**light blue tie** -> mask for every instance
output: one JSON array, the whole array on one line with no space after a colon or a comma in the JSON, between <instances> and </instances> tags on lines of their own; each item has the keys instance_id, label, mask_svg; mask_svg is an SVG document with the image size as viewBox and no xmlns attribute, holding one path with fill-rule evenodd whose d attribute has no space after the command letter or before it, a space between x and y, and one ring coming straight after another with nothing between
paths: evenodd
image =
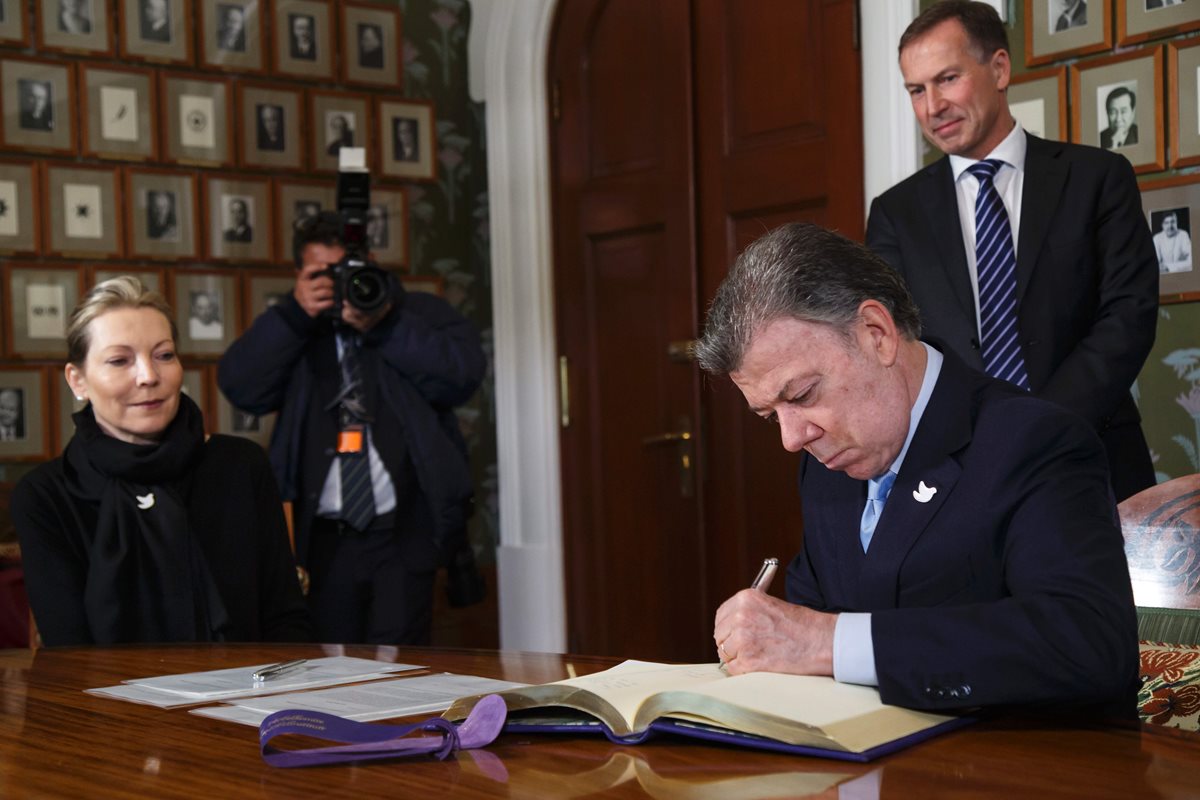
<instances>
[{"instance_id":1,"label":"light blue tie","mask_svg":"<svg viewBox=\"0 0 1200 800\"><path fill-rule=\"evenodd\" d=\"M1024 389L1029 390L1029 381L1020 345L1017 321L1016 282L1016 263L1010 221L1002 200L993 183L993 179L1003 162L989 158L968 167L968 171L978 179L979 185L975 208L976 226L976 261L979 290L982 358L986 374L1011 382Z\"/></svg>"},{"instance_id":2,"label":"light blue tie","mask_svg":"<svg viewBox=\"0 0 1200 800\"><path fill-rule=\"evenodd\" d=\"M868 499L863 512L860 525L860 539L864 553L868 550L875 528L896 477L895 473L889 470L880 478L867 480Z\"/></svg>"}]
</instances>

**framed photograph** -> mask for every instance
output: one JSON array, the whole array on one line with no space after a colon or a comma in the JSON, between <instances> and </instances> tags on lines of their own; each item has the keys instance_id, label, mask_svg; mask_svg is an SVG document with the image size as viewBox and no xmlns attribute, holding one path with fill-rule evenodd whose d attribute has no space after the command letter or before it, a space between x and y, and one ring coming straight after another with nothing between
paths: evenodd
<instances>
[{"instance_id":1,"label":"framed photograph","mask_svg":"<svg viewBox=\"0 0 1200 800\"><path fill-rule=\"evenodd\" d=\"M370 103L366 95L327 91L311 91L309 95L310 164L313 170L319 172L336 172L338 168L338 154L341 147L366 147L371 129L371 121L369 115Z\"/></svg>"},{"instance_id":2,"label":"framed photograph","mask_svg":"<svg viewBox=\"0 0 1200 800\"><path fill-rule=\"evenodd\" d=\"M261 12L263 7L258 0L197 0L201 10L200 66L223 70L260 73L265 71L266 40Z\"/></svg>"},{"instance_id":3,"label":"framed photograph","mask_svg":"<svg viewBox=\"0 0 1200 800\"><path fill-rule=\"evenodd\" d=\"M301 119L302 100L300 91L263 85L243 84L238 86L238 105L241 120L240 161L242 167L276 169L298 169L302 166L304 152Z\"/></svg>"},{"instance_id":4,"label":"framed photograph","mask_svg":"<svg viewBox=\"0 0 1200 800\"><path fill-rule=\"evenodd\" d=\"M245 272L245 305L246 309L245 326L249 327L255 318L271 307L286 300L292 296L296 283L295 270L281 270L267 271Z\"/></svg>"},{"instance_id":5,"label":"framed photograph","mask_svg":"<svg viewBox=\"0 0 1200 800\"><path fill-rule=\"evenodd\" d=\"M34 211L40 207L40 177L37 162L25 161L20 162L0 161L0 254L31 254L38 251L41 240L40 233L41 215Z\"/></svg>"},{"instance_id":6,"label":"framed photograph","mask_svg":"<svg viewBox=\"0 0 1200 800\"><path fill-rule=\"evenodd\" d=\"M278 249L277 260L282 263L293 264L292 243L295 230L305 221L323 211L336 211L336 189L333 182L276 180L275 185L275 202Z\"/></svg>"},{"instance_id":7,"label":"framed photograph","mask_svg":"<svg viewBox=\"0 0 1200 800\"><path fill-rule=\"evenodd\" d=\"M1160 272L1160 297L1162 302L1200 300L1200 258L1193 251L1194 234L1200 233L1200 174L1190 174L1146 182L1140 185L1143 209L1151 229Z\"/></svg>"},{"instance_id":8,"label":"framed photograph","mask_svg":"<svg viewBox=\"0 0 1200 800\"><path fill-rule=\"evenodd\" d=\"M50 389L50 407L56 410L57 423L53 426L55 435L51 451L56 456L61 454L66 445L74 435L76 428L72 415L86 406L86 401L76 400L64 377L63 370L55 367L48 367L48 382Z\"/></svg>"},{"instance_id":9,"label":"framed photograph","mask_svg":"<svg viewBox=\"0 0 1200 800\"><path fill-rule=\"evenodd\" d=\"M1066 66L1025 73L1011 80L1007 93L1010 111L1026 131L1041 138L1068 142L1067 75Z\"/></svg>"},{"instance_id":10,"label":"framed photograph","mask_svg":"<svg viewBox=\"0 0 1200 800\"><path fill-rule=\"evenodd\" d=\"M370 204L367 213L366 233L368 246L373 259L381 266L399 268L407 265L408 225L406 195L402 190L376 190L371 191Z\"/></svg>"},{"instance_id":11,"label":"framed photograph","mask_svg":"<svg viewBox=\"0 0 1200 800\"><path fill-rule=\"evenodd\" d=\"M376 116L378 121L377 160L379 174L383 177L430 181L436 179L436 147L433 104L429 102L419 101L407 101L401 102L380 100L377 105Z\"/></svg>"},{"instance_id":12,"label":"framed photograph","mask_svg":"<svg viewBox=\"0 0 1200 800\"><path fill-rule=\"evenodd\" d=\"M48 417L49 416L47 370L40 367L0 366L0 461L40 461L51 457Z\"/></svg>"},{"instance_id":13,"label":"framed photograph","mask_svg":"<svg viewBox=\"0 0 1200 800\"><path fill-rule=\"evenodd\" d=\"M1025 0L1025 63L1030 67L1081 55L1106 51L1112 47L1111 3L1085 0Z\"/></svg>"},{"instance_id":14,"label":"framed photograph","mask_svg":"<svg viewBox=\"0 0 1200 800\"><path fill-rule=\"evenodd\" d=\"M260 417L236 408L219 392L216 400L217 416L214 432L250 439L265 448L269 446L271 434L278 414L274 413Z\"/></svg>"},{"instance_id":15,"label":"framed photograph","mask_svg":"<svg viewBox=\"0 0 1200 800\"><path fill-rule=\"evenodd\" d=\"M28 3L18 0L0 0L0 44L27 46L30 42L30 27L28 13Z\"/></svg>"},{"instance_id":16,"label":"framed photograph","mask_svg":"<svg viewBox=\"0 0 1200 800\"><path fill-rule=\"evenodd\" d=\"M122 56L129 59L169 64L194 64L194 58L191 22L193 18L192 0L119 0L120 14L120 48Z\"/></svg>"},{"instance_id":17,"label":"framed photograph","mask_svg":"<svg viewBox=\"0 0 1200 800\"><path fill-rule=\"evenodd\" d=\"M47 164L43 202L46 219L50 220L46 250L51 254L90 258L120 256L122 252L121 224L122 220L120 188L116 168L102 168Z\"/></svg>"},{"instance_id":18,"label":"framed photograph","mask_svg":"<svg viewBox=\"0 0 1200 800\"><path fill-rule=\"evenodd\" d=\"M342 77L346 83L378 87L402 89L402 73L401 56L403 48L399 11L394 7L356 3L342 3L341 49Z\"/></svg>"},{"instance_id":19,"label":"framed photograph","mask_svg":"<svg viewBox=\"0 0 1200 800\"><path fill-rule=\"evenodd\" d=\"M171 76L161 80L160 103L164 119L160 128L164 137L162 150L164 161L182 164L223 167L232 166L234 162L233 145L233 106L231 86L227 80L206 78L195 76Z\"/></svg>"},{"instance_id":20,"label":"framed photograph","mask_svg":"<svg viewBox=\"0 0 1200 800\"><path fill-rule=\"evenodd\" d=\"M271 241L273 220L269 179L218 175L206 176L205 199L207 234L207 257L211 259L264 262L270 261L272 257Z\"/></svg>"},{"instance_id":21,"label":"framed photograph","mask_svg":"<svg viewBox=\"0 0 1200 800\"><path fill-rule=\"evenodd\" d=\"M166 259L198 259L201 251L198 234L201 229L197 186L194 174L144 168L129 168L125 175L125 195L127 203L128 256L135 258Z\"/></svg>"},{"instance_id":22,"label":"framed photograph","mask_svg":"<svg viewBox=\"0 0 1200 800\"><path fill-rule=\"evenodd\" d=\"M323 0L273 0L274 12L271 17L274 21L273 44L273 71L279 75L330 80L334 79L333 26L333 13L330 3Z\"/></svg>"},{"instance_id":23,"label":"framed photograph","mask_svg":"<svg viewBox=\"0 0 1200 800\"><path fill-rule=\"evenodd\" d=\"M104 266L94 265L87 268L85 280L85 293L98 284L112 278L129 275L138 278L145 287L167 297L166 288L167 284L166 273L164 269L147 269L143 267L131 267L124 269L117 266Z\"/></svg>"},{"instance_id":24,"label":"framed photograph","mask_svg":"<svg viewBox=\"0 0 1200 800\"><path fill-rule=\"evenodd\" d=\"M5 317L7 354L12 357L25 358L62 358L66 356L66 331L67 321L80 297L82 270L79 266L38 264L34 266L18 266L10 262L3 266L4 297L7 307Z\"/></svg>"},{"instance_id":25,"label":"framed photograph","mask_svg":"<svg viewBox=\"0 0 1200 800\"><path fill-rule=\"evenodd\" d=\"M215 381L212 376L213 368L208 366L184 364L183 384L181 389L182 393L187 395L201 410L205 423L205 431L211 433L213 426L210 418L212 413L212 396L215 390Z\"/></svg>"},{"instance_id":26,"label":"framed photograph","mask_svg":"<svg viewBox=\"0 0 1200 800\"><path fill-rule=\"evenodd\" d=\"M1073 103L1072 116L1072 141L1117 151L1127 157L1137 173L1164 169L1163 68L1163 50L1157 46L1074 64L1070 67Z\"/></svg>"},{"instance_id":27,"label":"framed photograph","mask_svg":"<svg viewBox=\"0 0 1200 800\"><path fill-rule=\"evenodd\" d=\"M1170 166L1175 168L1200 164L1200 38L1194 38L1170 43L1168 47L1168 83L1171 93L1169 100L1171 159ZM1199 6L1200 0L1191 0Z\"/></svg>"},{"instance_id":28,"label":"framed photograph","mask_svg":"<svg viewBox=\"0 0 1200 800\"><path fill-rule=\"evenodd\" d=\"M1190 31L1200 29L1200 11L1195 7L1197 0L1117 0L1116 8L1117 24L1117 43L1122 46L1144 42L1151 39L1175 36Z\"/></svg>"},{"instance_id":29,"label":"framed photograph","mask_svg":"<svg viewBox=\"0 0 1200 800\"><path fill-rule=\"evenodd\" d=\"M181 354L196 356L220 356L236 338L240 330L241 311L239 299L237 274L231 270L190 272L177 271L174 276L172 304L175 310L179 336L178 349Z\"/></svg>"},{"instance_id":30,"label":"framed photograph","mask_svg":"<svg viewBox=\"0 0 1200 800\"><path fill-rule=\"evenodd\" d=\"M113 51L113 32L111 26L113 18L109 11L107 0L36 0L38 27L38 45L40 50L51 50L99 55L111 55Z\"/></svg>"},{"instance_id":31,"label":"framed photograph","mask_svg":"<svg viewBox=\"0 0 1200 800\"><path fill-rule=\"evenodd\" d=\"M83 133L81 150L84 156L130 160L156 160L158 151L154 123L157 114L153 78L151 70L119 67L94 68L81 63L80 78L81 105L84 122L81 127Z\"/></svg>"},{"instance_id":32,"label":"framed photograph","mask_svg":"<svg viewBox=\"0 0 1200 800\"><path fill-rule=\"evenodd\" d=\"M29 59L0 59L0 107L3 111L3 127L2 144L9 148L68 154L75 154L75 99L72 95L73 85L71 66L63 63Z\"/></svg>"}]
</instances>

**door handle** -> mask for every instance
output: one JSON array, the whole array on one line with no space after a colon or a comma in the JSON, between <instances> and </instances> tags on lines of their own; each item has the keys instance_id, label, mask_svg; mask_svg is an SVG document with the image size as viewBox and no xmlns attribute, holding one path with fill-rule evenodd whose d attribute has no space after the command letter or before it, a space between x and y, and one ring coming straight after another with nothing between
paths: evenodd
<instances>
[{"instance_id":1,"label":"door handle","mask_svg":"<svg viewBox=\"0 0 1200 800\"><path fill-rule=\"evenodd\" d=\"M644 446L681 441L686 442L690 440L692 436L691 431L683 430L684 431L667 432L643 438L642 442Z\"/></svg>"},{"instance_id":2,"label":"door handle","mask_svg":"<svg viewBox=\"0 0 1200 800\"><path fill-rule=\"evenodd\" d=\"M644 447L675 443L678 449L678 459L680 496L684 498L691 498L694 494L693 459L693 435L690 429L690 421L686 416L679 419L679 430L666 432L645 437L641 440Z\"/></svg>"}]
</instances>

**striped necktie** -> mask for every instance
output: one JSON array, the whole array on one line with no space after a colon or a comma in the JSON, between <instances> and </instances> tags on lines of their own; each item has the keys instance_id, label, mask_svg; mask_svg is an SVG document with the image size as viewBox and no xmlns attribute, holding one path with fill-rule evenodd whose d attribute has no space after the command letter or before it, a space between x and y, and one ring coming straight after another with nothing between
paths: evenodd
<instances>
[{"instance_id":1,"label":"striped necktie","mask_svg":"<svg viewBox=\"0 0 1200 800\"><path fill-rule=\"evenodd\" d=\"M860 523L860 541L865 553L868 549L876 526L897 475L889 469L881 478L868 480L868 499L864 509Z\"/></svg>"},{"instance_id":2,"label":"striped necktie","mask_svg":"<svg viewBox=\"0 0 1200 800\"><path fill-rule=\"evenodd\" d=\"M359 420L363 426L361 446L357 452L342 452L338 454L341 485L341 519L358 531L365 530L375 515L375 506L368 454L368 427L365 421ZM344 389L350 388L344 403L360 409L364 394L361 390L361 369L359 364L356 338L351 331L343 329L337 333L342 346L340 362ZM343 420L350 416L343 407L339 412Z\"/></svg>"},{"instance_id":3,"label":"striped necktie","mask_svg":"<svg viewBox=\"0 0 1200 800\"><path fill-rule=\"evenodd\" d=\"M1027 391L1030 387L1025 364L1020 346L1017 319L1016 280L1016 263L1010 222L1002 200L993 183L994 177L1002 164L999 160L989 159L968 167L968 171L978 179L979 186L975 210L976 234L976 257L981 325L981 346L984 369L990 375L1013 383Z\"/></svg>"}]
</instances>

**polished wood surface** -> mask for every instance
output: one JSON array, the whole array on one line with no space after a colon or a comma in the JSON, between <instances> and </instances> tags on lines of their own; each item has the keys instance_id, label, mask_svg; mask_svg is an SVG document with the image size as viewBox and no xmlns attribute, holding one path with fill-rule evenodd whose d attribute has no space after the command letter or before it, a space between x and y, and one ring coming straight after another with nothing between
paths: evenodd
<instances>
[{"instance_id":1,"label":"polished wood surface","mask_svg":"<svg viewBox=\"0 0 1200 800\"><path fill-rule=\"evenodd\" d=\"M0 654L0 798L87 798L398 797L437 798L706 797L728 799L777 797L932 798L945 797L1000 798L1195 798L1200 791L1200 734L1145 727L1074 726L1022 718L992 720L941 736L866 765L663 739L637 747L619 747L599 737L504 735L487 749L456 754L443 763L426 759L300 769L275 769L261 762L255 728L83 694L83 689L111 685L127 678L247 665L264 661L338 654L429 665L433 669L531 682L562 679L569 667L581 675L611 666L609 659L505 652L390 648L251 645L56 649Z\"/></svg>"}]
</instances>

